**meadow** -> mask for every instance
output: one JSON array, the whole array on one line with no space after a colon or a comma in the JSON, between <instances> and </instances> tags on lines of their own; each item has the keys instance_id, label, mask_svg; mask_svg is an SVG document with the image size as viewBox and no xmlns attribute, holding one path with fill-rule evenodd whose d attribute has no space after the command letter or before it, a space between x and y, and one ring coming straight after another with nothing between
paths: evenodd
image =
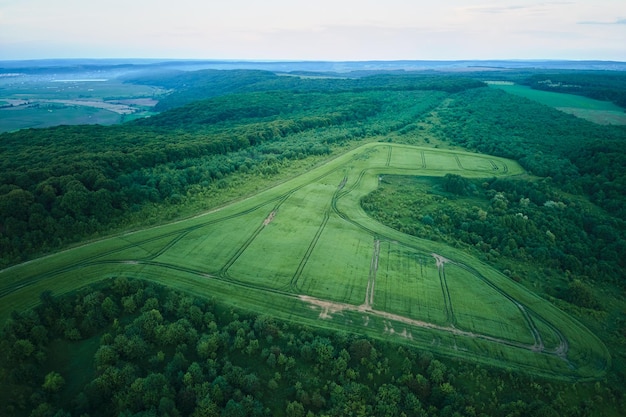
<instances>
[{"instance_id":1,"label":"meadow","mask_svg":"<svg viewBox=\"0 0 626 417\"><path fill-rule=\"evenodd\" d=\"M340 156L315 169L255 195L189 219L89 243L0 271L0 321L7 319L13 310L36 306L43 291L51 289L58 295L104 279L120 276L152 280L186 292L213 297L237 307L315 326L376 337L436 351L441 355L474 359L481 362L567 380L602 378L610 364L610 356L601 341L577 321L481 261L447 245L404 234L375 221L364 212L359 202L388 175L441 176L452 173L474 178L524 176L524 170L514 161L480 154L394 144L370 143Z\"/></svg>"},{"instance_id":2,"label":"meadow","mask_svg":"<svg viewBox=\"0 0 626 417\"><path fill-rule=\"evenodd\" d=\"M530 87L517 84L499 83L490 85L491 86L519 96L524 97L592 122L602 124L626 125L626 114L622 108L611 102L598 100L578 95L538 90Z\"/></svg>"},{"instance_id":3,"label":"meadow","mask_svg":"<svg viewBox=\"0 0 626 417\"><path fill-rule=\"evenodd\" d=\"M22 75L0 79L0 132L8 132L28 128L41 128L61 125L94 124L110 125L153 114L151 110L154 103L148 102L164 92L157 87L143 86L126 83L118 79L84 78L85 74L45 75Z\"/></svg>"}]
</instances>

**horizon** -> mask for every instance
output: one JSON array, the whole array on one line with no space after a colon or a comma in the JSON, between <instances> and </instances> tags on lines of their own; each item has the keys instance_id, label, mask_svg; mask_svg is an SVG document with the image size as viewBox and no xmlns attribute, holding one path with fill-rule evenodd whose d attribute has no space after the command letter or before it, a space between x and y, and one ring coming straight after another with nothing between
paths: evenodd
<instances>
[{"instance_id":1,"label":"horizon","mask_svg":"<svg viewBox=\"0 0 626 417\"><path fill-rule=\"evenodd\" d=\"M112 69L119 66L126 66L130 68L170 67L175 69L191 71L202 69L251 69L281 72L303 71L344 73L356 71L406 71L410 72L429 71L447 72L540 69L598 70L619 71L626 71L626 61L582 59L578 60L556 59L470 59L456 60L452 59L428 60L316 60L224 59L176 58L109 58L56 58L0 60L0 70L10 71L33 69L49 70L56 68L68 70L79 66L86 70L90 68Z\"/></svg>"},{"instance_id":2,"label":"horizon","mask_svg":"<svg viewBox=\"0 0 626 417\"><path fill-rule=\"evenodd\" d=\"M457 59L452 58L446 59L379 59L375 58L369 59L297 59L229 58L200 58L170 57L118 57L114 56L96 57L70 57L56 56L58 57L40 58L10 58L8 59L0 58L0 62L32 62L55 61L95 61L99 62L110 61L145 61L155 63L180 62L223 62L234 63L241 62L264 63L351 63L378 62L384 63L403 62L424 62L443 63L466 62L517 62L521 63L528 62L607 62L626 63L626 59L621 60L609 59L592 59L584 58L576 59L554 58L485 58L475 59L471 58Z\"/></svg>"}]
</instances>

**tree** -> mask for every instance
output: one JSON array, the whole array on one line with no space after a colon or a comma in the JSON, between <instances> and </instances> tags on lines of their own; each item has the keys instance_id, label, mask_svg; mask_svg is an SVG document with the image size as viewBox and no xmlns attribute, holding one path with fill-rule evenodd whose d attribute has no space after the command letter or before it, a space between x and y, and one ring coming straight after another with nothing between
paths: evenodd
<instances>
[{"instance_id":1,"label":"tree","mask_svg":"<svg viewBox=\"0 0 626 417\"><path fill-rule=\"evenodd\" d=\"M446 366L441 362L435 359L431 361L431 362L427 370L429 374L431 381L437 384L439 384L443 382L446 370Z\"/></svg>"},{"instance_id":2,"label":"tree","mask_svg":"<svg viewBox=\"0 0 626 417\"><path fill-rule=\"evenodd\" d=\"M303 417L305 416L305 412L304 407L301 403L297 401L292 401L294 402L288 402L286 408L286 416L289 417Z\"/></svg>"},{"instance_id":3,"label":"tree","mask_svg":"<svg viewBox=\"0 0 626 417\"><path fill-rule=\"evenodd\" d=\"M118 353L112 346L106 345L102 345L96 352L94 358L95 364L97 369L101 369L108 366L112 366L116 364L119 357Z\"/></svg>"},{"instance_id":4,"label":"tree","mask_svg":"<svg viewBox=\"0 0 626 417\"><path fill-rule=\"evenodd\" d=\"M376 415L381 416L391 417L399 415L399 406L401 399L401 392L399 388L394 385L388 384L383 384L378 390L376 397L376 406L375 404Z\"/></svg>"},{"instance_id":5,"label":"tree","mask_svg":"<svg viewBox=\"0 0 626 417\"><path fill-rule=\"evenodd\" d=\"M115 302L109 297L106 297L103 301L101 306L104 316L110 321L117 317L117 316L119 312L119 308Z\"/></svg>"},{"instance_id":6,"label":"tree","mask_svg":"<svg viewBox=\"0 0 626 417\"><path fill-rule=\"evenodd\" d=\"M467 179L456 174L449 174L449 173L444 176L443 187L445 191L455 194L460 195L465 195L469 193L468 190L471 183Z\"/></svg>"},{"instance_id":7,"label":"tree","mask_svg":"<svg viewBox=\"0 0 626 417\"><path fill-rule=\"evenodd\" d=\"M12 351L13 356L18 359L24 359L30 357L35 351L35 347L30 340L23 339L19 339L14 343Z\"/></svg>"},{"instance_id":8,"label":"tree","mask_svg":"<svg viewBox=\"0 0 626 417\"><path fill-rule=\"evenodd\" d=\"M63 387L65 385L65 381L63 377L58 373L53 371L49 373L45 376L44 382L42 386L43 389L48 392L53 393L59 392Z\"/></svg>"}]
</instances>

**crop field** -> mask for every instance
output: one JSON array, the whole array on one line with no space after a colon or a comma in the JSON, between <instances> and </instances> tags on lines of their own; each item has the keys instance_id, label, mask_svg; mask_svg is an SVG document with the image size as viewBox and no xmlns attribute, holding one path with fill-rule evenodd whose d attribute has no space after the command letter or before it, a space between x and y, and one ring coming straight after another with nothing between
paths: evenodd
<instances>
[{"instance_id":1,"label":"crop field","mask_svg":"<svg viewBox=\"0 0 626 417\"><path fill-rule=\"evenodd\" d=\"M83 106L57 106L25 106L4 108L0 109L0 132L11 131L26 128L41 128L66 124L101 124L105 125L119 123L122 117L118 114L107 110Z\"/></svg>"},{"instance_id":2,"label":"crop field","mask_svg":"<svg viewBox=\"0 0 626 417\"><path fill-rule=\"evenodd\" d=\"M573 115L599 124L607 124L626 125L626 112L620 107L610 102L597 100L578 95L536 90L526 86L519 85L497 84L493 84L493 88L498 88L510 93L530 99Z\"/></svg>"},{"instance_id":3,"label":"crop field","mask_svg":"<svg viewBox=\"0 0 626 417\"><path fill-rule=\"evenodd\" d=\"M80 76L70 74L60 79L53 76L28 76L6 77L0 81L0 133L27 128L40 128L65 124L73 125L78 124L115 124L134 118L150 115L152 107L156 102L152 99L163 92L158 88L131 84L115 79L98 79L94 78L80 79Z\"/></svg>"},{"instance_id":4,"label":"crop field","mask_svg":"<svg viewBox=\"0 0 626 417\"><path fill-rule=\"evenodd\" d=\"M590 379L602 377L611 360L604 345L581 324L484 263L443 244L412 237L389 228L368 217L360 206L360 199L375 189L383 175L442 176L450 172L470 177L487 177L524 174L518 163L496 157L430 148L374 143L360 147L298 177L256 195L190 219L102 240L0 271L0 319L7 319L13 309L34 306L43 290L49 289L58 294L110 277L123 276L144 278L242 307L321 327L359 333L434 350L443 355L460 357L566 379Z\"/></svg>"}]
</instances>

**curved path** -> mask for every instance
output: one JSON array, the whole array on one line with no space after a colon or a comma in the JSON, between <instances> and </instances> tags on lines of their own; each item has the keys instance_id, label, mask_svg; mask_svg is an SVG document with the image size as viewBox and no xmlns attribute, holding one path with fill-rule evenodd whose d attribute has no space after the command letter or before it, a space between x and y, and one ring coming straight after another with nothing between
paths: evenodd
<instances>
[{"instance_id":1,"label":"curved path","mask_svg":"<svg viewBox=\"0 0 626 417\"><path fill-rule=\"evenodd\" d=\"M521 168L511 161L483 155L388 144L368 144L348 153L315 170L247 199L190 219L98 241L0 271L0 319L7 318L12 310L36 305L40 292L48 288L59 294L112 276L127 275L150 279L196 293L226 293L225 301L264 311L273 307L278 315L330 327L388 337L393 333L408 343L427 348L436 341L441 353L453 356L467 356L502 366L512 366L539 374L575 379L601 378L611 361L605 346L583 326L550 304L483 264L463 253L443 245L406 235L378 223L364 213L359 204L360 198L376 188L381 175L445 175L448 171L476 177L522 174ZM377 307L376 296L381 290L376 282L381 255L381 242L400 245L407 250L433 258L441 287L441 303L445 310L445 324ZM500 297L509 314L517 314L528 336L506 337L474 330L460 323L446 274L446 265L457 266ZM346 241L352 240L358 265L348 265L352 259L326 259L333 255L334 240L345 237ZM344 285L341 280L326 280L331 268L347 279ZM373 242L369 248L362 250L363 242ZM316 317L328 319L323 323L314 323ZM392 331L394 323L404 331ZM548 345L543 335L548 334L551 341ZM354 324L360 318L364 325ZM346 320L333 320L340 315Z\"/></svg>"}]
</instances>

